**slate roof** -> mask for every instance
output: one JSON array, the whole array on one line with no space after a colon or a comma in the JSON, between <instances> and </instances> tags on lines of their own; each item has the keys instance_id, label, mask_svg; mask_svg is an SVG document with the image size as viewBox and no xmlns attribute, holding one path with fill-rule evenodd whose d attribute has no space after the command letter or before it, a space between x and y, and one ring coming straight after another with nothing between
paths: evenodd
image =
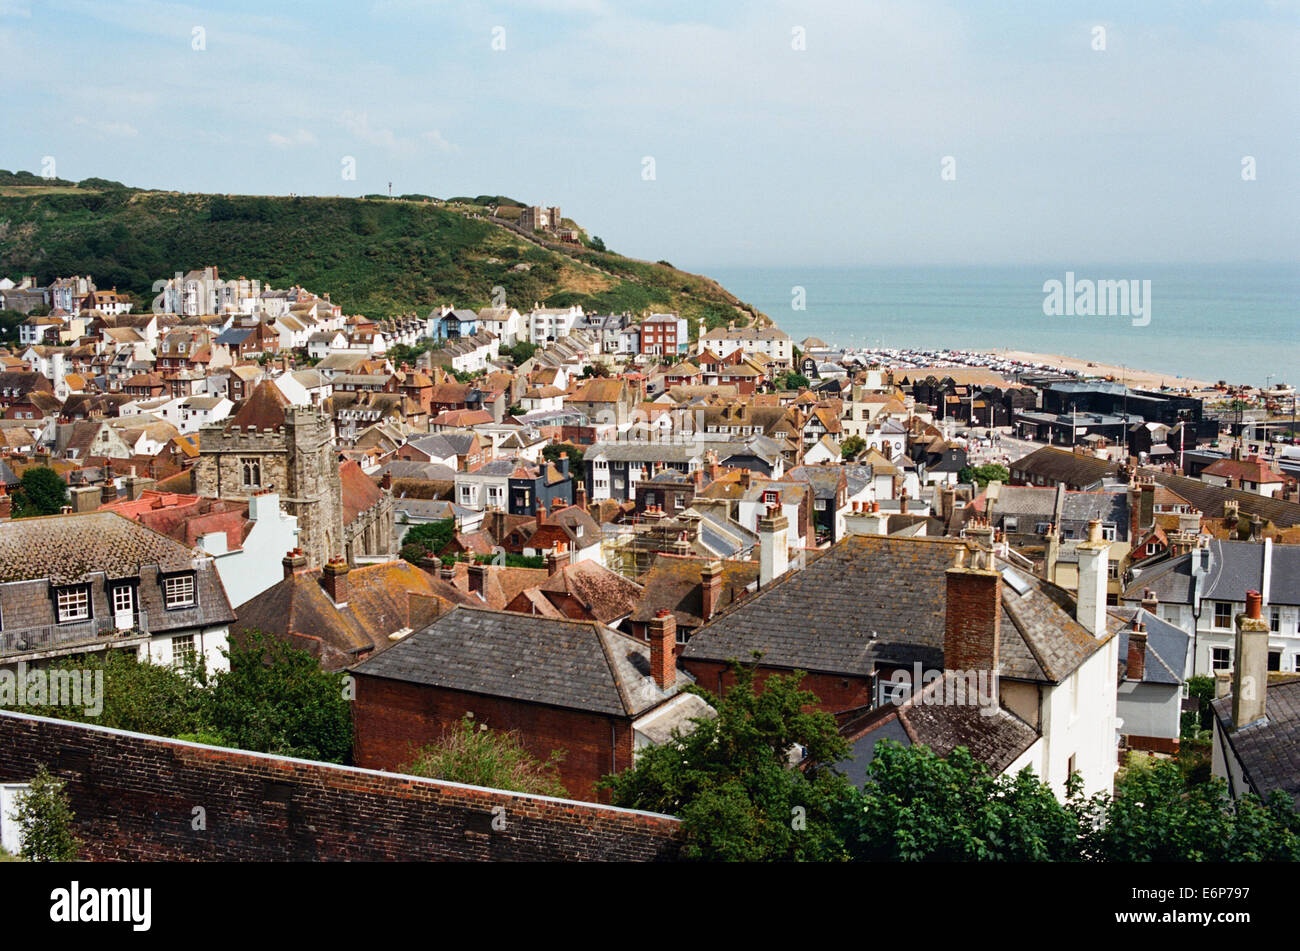
<instances>
[{"instance_id":1,"label":"slate roof","mask_svg":"<svg viewBox=\"0 0 1300 951\"><path fill-rule=\"evenodd\" d=\"M638 579L645 589L640 603L632 616L632 620L645 623L650 621L660 608L671 610L679 626L696 628L703 624L702 571L713 559L681 556L659 553L650 569ZM747 588L757 582L759 571L758 562L722 560L723 575L718 610L722 610L744 596Z\"/></svg>"},{"instance_id":2,"label":"slate roof","mask_svg":"<svg viewBox=\"0 0 1300 951\"><path fill-rule=\"evenodd\" d=\"M1045 478L1050 482L1063 482L1072 487L1085 487L1117 473L1118 465L1089 455L1080 454L1054 447L1044 446L1011 463L1011 471L1027 473Z\"/></svg>"},{"instance_id":3,"label":"slate roof","mask_svg":"<svg viewBox=\"0 0 1300 951\"><path fill-rule=\"evenodd\" d=\"M947 671L895 709L895 716L907 739L906 745L925 745L938 755L946 757L958 747L966 747L976 759L984 763L995 773L1001 773L1039 738L1038 732L1026 722L1000 705L983 705L966 697L967 702L952 702L951 698L963 696L958 691L958 675ZM861 746L873 746L879 739L896 737L894 730L882 733L881 728L890 724L887 716L857 734L852 741L855 754ZM996 711L989 715L987 708Z\"/></svg>"},{"instance_id":4,"label":"slate roof","mask_svg":"<svg viewBox=\"0 0 1300 951\"><path fill-rule=\"evenodd\" d=\"M1244 602L1247 590L1263 590L1264 545L1256 542L1210 539L1208 543L1210 554L1210 568L1200 592L1201 599ZM1192 604L1192 559L1199 556L1196 550L1137 571L1121 597L1125 600L1141 600L1144 588L1151 588L1159 600L1183 604ZM1271 571L1268 604L1300 605L1300 546L1271 544Z\"/></svg>"},{"instance_id":5,"label":"slate roof","mask_svg":"<svg viewBox=\"0 0 1300 951\"><path fill-rule=\"evenodd\" d=\"M401 629L423 626L455 605L470 603L472 598L453 586L404 561L394 561L352 568L347 574L348 596L346 608L336 607L320 584L321 570L300 571L281 581L239 606L238 621L232 631L258 630L283 638L302 634L312 643L310 648L329 669L337 669L352 661L360 650L383 651L391 646L389 635Z\"/></svg>"},{"instance_id":6,"label":"slate roof","mask_svg":"<svg viewBox=\"0 0 1300 951\"><path fill-rule=\"evenodd\" d=\"M595 623L543 618L479 608L459 607L385 651L351 668L356 674L619 717L635 717L681 692L693 680L683 671L678 671L676 683L665 691L650 678L649 645Z\"/></svg>"},{"instance_id":7,"label":"slate roof","mask_svg":"<svg viewBox=\"0 0 1300 951\"><path fill-rule=\"evenodd\" d=\"M48 579L55 584L71 584L81 582L102 571L110 578L134 577L141 565L158 565L167 570L182 570L190 567L196 555L192 550L163 535L143 527L116 513L91 512L77 515L59 515L0 522L0 583L33 579Z\"/></svg>"},{"instance_id":8,"label":"slate roof","mask_svg":"<svg viewBox=\"0 0 1300 951\"><path fill-rule=\"evenodd\" d=\"M716 618L696 633L685 647L684 657L712 660L747 659L754 650L763 651L763 666L865 676L875 672L877 662L907 666L917 662L931 668L942 668L948 569L954 565L957 549L966 543L959 539L849 535L800 570L794 571ZM1003 575L999 676L1012 679L1059 684L1101 645L1074 619L1074 600L1061 588L998 563Z\"/></svg>"},{"instance_id":9,"label":"slate roof","mask_svg":"<svg viewBox=\"0 0 1300 951\"><path fill-rule=\"evenodd\" d=\"M138 609L146 614L151 633L230 623L235 618L213 561L159 533L113 512L94 512L82 514L49 516L0 523L0 613L7 631L55 624L51 586L89 584L93 618L112 618L107 586L95 580L137 579ZM194 570L196 603L187 608L167 609L163 593L163 573Z\"/></svg>"},{"instance_id":10,"label":"slate roof","mask_svg":"<svg viewBox=\"0 0 1300 951\"><path fill-rule=\"evenodd\" d=\"M1127 668L1129 633L1138 620L1145 625L1147 636L1142 682L1171 685L1182 684L1191 637L1179 628L1140 608L1121 608L1108 608L1108 627L1113 623L1119 638L1118 654L1121 677Z\"/></svg>"},{"instance_id":11,"label":"slate roof","mask_svg":"<svg viewBox=\"0 0 1300 951\"><path fill-rule=\"evenodd\" d=\"M1225 501L1232 500L1237 501L1240 515L1245 516L1256 515L1280 527L1288 527L1300 524L1300 503L1291 502L1260 495L1254 492L1216 486L1184 476L1160 472L1151 472L1156 481L1180 495L1208 518L1222 518Z\"/></svg>"},{"instance_id":12,"label":"slate roof","mask_svg":"<svg viewBox=\"0 0 1300 951\"><path fill-rule=\"evenodd\" d=\"M1256 794L1266 799L1274 791L1284 791L1300 808L1300 677L1271 679L1265 693L1266 717L1239 730L1231 729L1232 699L1230 694L1214 701L1213 708L1223 737L1240 764L1244 774Z\"/></svg>"}]
</instances>

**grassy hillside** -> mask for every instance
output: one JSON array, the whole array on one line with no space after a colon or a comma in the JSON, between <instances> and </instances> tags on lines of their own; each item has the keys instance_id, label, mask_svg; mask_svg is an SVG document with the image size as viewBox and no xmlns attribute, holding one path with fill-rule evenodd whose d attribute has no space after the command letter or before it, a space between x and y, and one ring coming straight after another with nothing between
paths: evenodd
<instances>
[{"instance_id":1,"label":"grassy hillside","mask_svg":"<svg viewBox=\"0 0 1300 951\"><path fill-rule=\"evenodd\" d=\"M0 171L0 275L34 274L42 284L60 276L91 273L99 287L130 291L144 307L154 298L153 283L178 271L216 264L222 277L256 277L278 288L296 284L329 295L348 312L376 317L429 309L441 303L478 308L490 304L493 286L504 286L508 302L524 311L536 301L558 307L576 303L596 312L674 310L709 327L763 317L710 280L660 264L530 238L487 219L482 201L504 207L513 203L499 195L439 202L423 196L350 198L227 196L145 191L96 178L76 183Z\"/></svg>"}]
</instances>

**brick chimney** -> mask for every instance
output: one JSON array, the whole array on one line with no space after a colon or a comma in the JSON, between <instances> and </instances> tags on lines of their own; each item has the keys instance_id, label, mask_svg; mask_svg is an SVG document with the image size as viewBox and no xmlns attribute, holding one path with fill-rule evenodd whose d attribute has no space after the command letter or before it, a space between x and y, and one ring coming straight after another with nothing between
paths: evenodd
<instances>
[{"instance_id":1,"label":"brick chimney","mask_svg":"<svg viewBox=\"0 0 1300 951\"><path fill-rule=\"evenodd\" d=\"M111 477L101 486L101 504L110 504L116 502L118 497L116 486Z\"/></svg>"},{"instance_id":2,"label":"brick chimney","mask_svg":"<svg viewBox=\"0 0 1300 951\"><path fill-rule=\"evenodd\" d=\"M349 567L347 561L341 557L335 556L323 567L321 575L321 583L329 597L336 607L343 607L347 605L349 592L348 579Z\"/></svg>"},{"instance_id":3,"label":"brick chimney","mask_svg":"<svg viewBox=\"0 0 1300 951\"><path fill-rule=\"evenodd\" d=\"M392 475L391 470L386 470L381 477L380 487L385 490L392 490Z\"/></svg>"},{"instance_id":4,"label":"brick chimney","mask_svg":"<svg viewBox=\"0 0 1300 951\"><path fill-rule=\"evenodd\" d=\"M1154 591L1150 588L1144 588L1141 604L1142 609L1152 616L1157 616L1158 598Z\"/></svg>"},{"instance_id":5,"label":"brick chimney","mask_svg":"<svg viewBox=\"0 0 1300 951\"><path fill-rule=\"evenodd\" d=\"M651 674L656 684L662 689L668 689L674 685L676 677L676 619L667 609L660 609L649 623L648 630L650 645L650 658Z\"/></svg>"},{"instance_id":6,"label":"brick chimney","mask_svg":"<svg viewBox=\"0 0 1300 951\"><path fill-rule=\"evenodd\" d=\"M560 541L556 543L555 550L547 556L547 565L548 575L553 575L565 569L570 563L570 555L566 541Z\"/></svg>"},{"instance_id":7,"label":"brick chimney","mask_svg":"<svg viewBox=\"0 0 1300 951\"><path fill-rule=\"evenodd\" d=\"M1140 681L1144 678L1147 640L1147 633L1143 622L1136 622L1133 629L1128 633L1128 647L1126 667L1126 678L1133 681Z\"/></svg>"},{"instance_id":8,"label":"brick chimney","mask_svg":"<svg viewBox=\"0 0 1300 951\"><path fill-rule=\"evenodd\" d=\"M943 665L946 670L978 671L982 670L997 671L999 658L1002 575L998 571L985 567L987 555L982 552L974 553L978 567L967 567L966 562L969 552L964 545L957 549L956 565L946 571L946 592Z\"/></svg>"},{"instance_id":9,"label":"brick chimney","mask_svg":"<svg viewBox=\"0 0 1300 951\"><path fill-rule=\"evenodd\" d=\"M0 520L5 520L10 518L12 514L12 497L0 489Z\"/></svg>"},{"instance_id":10,"label":"brick chimney","mask_svg":"<svg viewBox=\"0 0 1300 951\"><path fill-rule=\"evenodd\" d=\"M467 585L470 593L476 593L482 595L485 590L485 583L488 570L488 566L483 564L472 563L467 566Z\"/></svg>"},{"instance_id":11,"label":"brick chimney","mask_svg":"<svg viewBox=\"0 0 1300 951\"><path fill-rule=\"evenodd\" d=\"M899 510L900 514L904 515L908 514L908 495L906 490L904 489L901 493L899 498L900 506Z\"/></svg>"},{"instance_id":12,"label":"brick chimney","mask_svg":"<svg viewBox=\"0 0 1300 951\"><path fill-rule=\"evenodd\" d=\"M291 577L297 572L301 570L305 570L307 565L307 559L301 548L296 548L288 552L282 560L283 572L283 577L287 579Z\"/></svg>"},{"instance_id":13,"label":"brick chimney","mask_svg":"<svg viewBox=\"0 0 1300 951\"><path fill-rule=\"evenodd\" d=\"M709 621L717 611L721 597L723 570L722 561L714 560L709 562L702 568L701 575L702 617L705 622Z\"/></svg>"},{"instance_id":14,"label":"brick chimney","mask_svg":"<svg viewBox=\"0 0 1300 951\"><path fill-rule=\"evenodd\" d=\"M1235 659L1232 690L1233 729L1239 729L1263 718L1266 713L1266 693L1268 673L1268 647L1269 625L1262 617L1262 594L1255 589L1246 592L1246 611L1236 616Z\"/></svg>"}]
</instances>

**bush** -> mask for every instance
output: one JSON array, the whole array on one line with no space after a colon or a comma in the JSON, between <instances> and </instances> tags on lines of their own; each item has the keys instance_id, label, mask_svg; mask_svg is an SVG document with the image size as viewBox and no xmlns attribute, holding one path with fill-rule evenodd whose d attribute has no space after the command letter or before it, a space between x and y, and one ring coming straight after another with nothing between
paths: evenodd
<instances>
[{"instance_id":1,"label":"bush","mask_svg":"<svg viewBox=\"0 0 1300 951\"><path fill-rule=\"evenodd\" d=\"M22 842L21 857L27 861L40 862L69 862L78 859L82 844L72 831L74 815L67 801L64 782L53 777L42 763L27 790L17 796L16 820Z\"/></svg>"},{"instance_id":2,"label":"bush","mask_svg":"<svg viewBox=\"0 0 1300 951\"><path fill-rule=\"evenodd\" d=\"M554 750L546 761L537 760L524 747L517 733L490 730L485 722L475 725L472 715L466 715L456 726L445 730L439 742L420 749L412 762L400 770L412 775L497 789L567 798L569 794L559 778L558 768L564 757L564 751Z\"/></svg>"}]
</instances>

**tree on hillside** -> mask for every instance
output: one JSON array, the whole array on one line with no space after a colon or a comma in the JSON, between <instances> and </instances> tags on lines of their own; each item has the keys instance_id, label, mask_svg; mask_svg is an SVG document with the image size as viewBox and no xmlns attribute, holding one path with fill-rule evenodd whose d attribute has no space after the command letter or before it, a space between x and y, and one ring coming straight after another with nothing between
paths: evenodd
<instances>
[{"instance_id":1,"label":"tree on hillside","mask_svg":"<svg viewBox=\"0 0 1300 951\"><path fill-rule=\"evenodd\" d=\"M559 779L558 767L564 756L563 750L554 750L546 761L537 760L524 747L517 733L489 729L486 723L475 725L472 715L466 715L457 725L446 730L439 741L419 749L412 762L399 770L412 775L497 789L566 798L570 794Z\"/></svg>"},{"instance_id":2,"label":"tree on hillside","mask_svg":"<svg viewBox=\"0 0 1300 951\"><path fill-rule=\"evenodd\" d=\"M601 787L611 789L614 805L674 814L682 819L684 835L683 856L691 859L741 861L832 860L844 855L838 824L851 788L844 777L828 766L847 757L848 748L830 714L808 711L819 699L799 686L803 673L770 676L756 692L753 669L733 664L736 684L720 699L694 687L716 710L717 716L696 719L693 730L685 736L675 731L669 742L644 750L633 768L602 780ZM801 769L790 767L791 751L804 749L808 765Z\"/></svg>"},{"instance_id":3,"label":"tree on hillside","mask_svg":"<svg viewBox=\"0 0 1300 951\"><path fill-rule=\"evenodd\" d=\"M14 492L13 507L14 517L21 518L58 514L66 503L67 495L67 486L53 469L45 466L38 466L26 470L21 477L21 486Z\"/></svg>"},{"instance_id":4,"label":"tree on hillside","mask_svg":"<svg viewBox=\"0 0 1300 951\"><path fill-rule=\"evenodd\" d=\"M986 464L978 466L965 466L958 472L958 481L964 484L977 483L981 487L987 486L989 482L996 481L1004 483L1009 482L1010 474L1006 467L999 464Z\"/></svg>"},{"instance_id":5,"label":"tree on hillside","mask_svg":"<svg viewBox=\"0 0 1300 951\"><path fill-rule=\"evenodd\" d=\"M592 236L590 240L590 247L594 250L600 252L605 252L607 249L605 244L599 236Z\"/></svg>"},{"instance_id":6,"label":"tree on hillside","mask_svg":"<svg viewBox=\"0 0 1300 951\"><path fill-rule=\"evenodd\" d=\"M851 435L845 439L841 445L841 449L842 457L847 460L854 458L862 452L866 447L866 443L865 439L857 435Z\"/></svg>"},{"instance_id":7,"label":"tree on hillside","mask_svg":"<svg viewBox=\"0 0 1300 951\"><path fill-rule=\"evenodd\" d=\"M810 382L808 378L792 370L789 370L777 376L775 380L777 388L783 390L803 390L810 388Z\"/></svg>"},{"instance_id":8,"label":"tree on hillside","mask_svg":"<svg viewBox=\"0 0 1300 951\"><path fill-rule=\"evenodd\" d=\"M15 818L21 843L21 859L36 862L71 862L78 858L82 844L73 831L74 814L69 805L63 781L56 779L42 763L26 790L18 794Z\"/></svg>"}]
</instances>

